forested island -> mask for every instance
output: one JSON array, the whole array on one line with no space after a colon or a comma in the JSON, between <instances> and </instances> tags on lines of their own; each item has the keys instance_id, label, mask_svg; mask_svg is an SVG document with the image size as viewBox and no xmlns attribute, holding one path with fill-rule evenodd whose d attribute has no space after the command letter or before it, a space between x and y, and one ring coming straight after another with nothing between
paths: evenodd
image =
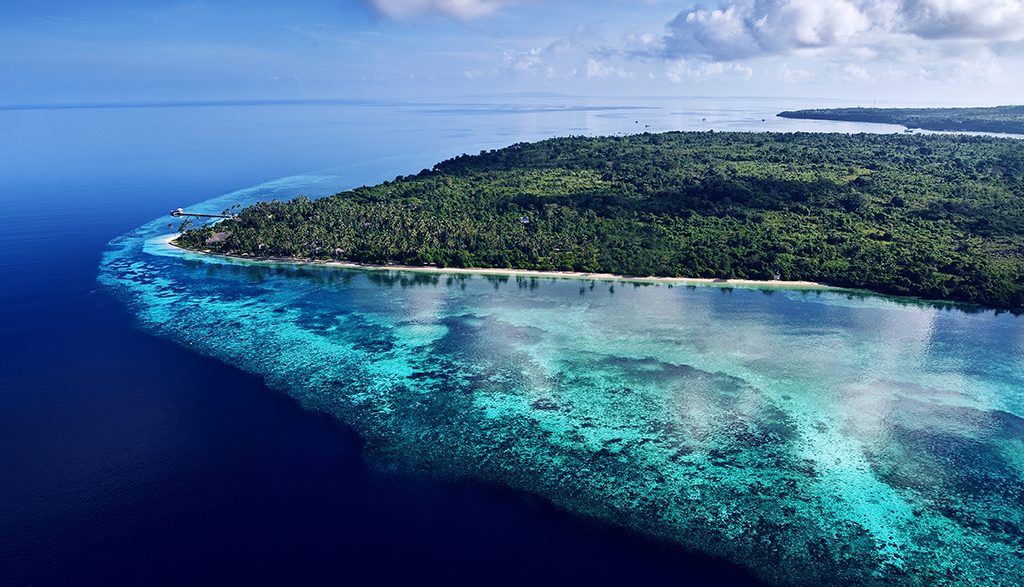
<instances>
[{"instance_id":1,"label":"forested island","mask_svg":"<svg viewBox=\"0 0 1024 587\"><path fill-rule=\"evenodd\" d=\"M456 157L417 174L315 200L301 196L289 202L261 202L243 209L236 219L184 231L175 243L186 248L247 257L311 259L422 266L562 270L644 276L803 280L886 293L1015 309L1024 308L1024 144L1016 140L979 136L946 135L676 132L605 137L565 137Z\"/></svg>"},{"instance_id":2,"label":"forested island","mask_svg":"<svg viewBox=\"0 0 1024 587\"><path fill-rule=\"evenodd\" d=\"M1024 134L1024 106L1005 106L968 108L858 108L812 109L780 112L777 116L787 118L876 123L902 125L910 129L923 129L937 131L1005 133L1012 134Z\"/></svg>"}]
</instances>

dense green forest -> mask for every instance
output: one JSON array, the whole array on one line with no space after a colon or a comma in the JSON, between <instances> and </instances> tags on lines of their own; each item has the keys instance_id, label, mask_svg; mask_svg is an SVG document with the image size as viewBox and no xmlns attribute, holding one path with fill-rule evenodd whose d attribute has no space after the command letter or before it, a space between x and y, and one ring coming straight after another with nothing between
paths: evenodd
<instances>
[{"instance_id":1,"label":"dense green forest","mask_svg":"<svg viewBox=\"0 0 1024 587\"><path fill-rule=\"evenodd\" d=\"M878 123L902 125L906 127L939 131L986 132L1024 134L1024 106L1011 106L967 108L860 108L814 109L781 112L778 116L788 118Z\"/></svg>"},{"instance_id":2,"label":"dense green forest","mask_svg":"<svg viewBox=\"0 0 1024 587\"><path fill-rule=\"evenodd\" d=\"M1024 308L1024 142L981 136L676 132L595 138L567 137L456 157L417 174L315 200L300 197L288 202L261 202L243 209L238 218L186 231L176 241L183 247L244 256L307 258L446 267L502 267L658 276L804 280L938 300L969 301L1002 308Z\"/></svg>"}]
</instances>

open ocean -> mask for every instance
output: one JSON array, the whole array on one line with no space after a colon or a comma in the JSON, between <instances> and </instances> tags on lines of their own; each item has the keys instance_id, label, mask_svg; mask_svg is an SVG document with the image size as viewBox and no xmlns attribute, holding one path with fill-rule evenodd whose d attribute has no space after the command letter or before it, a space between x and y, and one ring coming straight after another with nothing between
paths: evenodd
<instances>
[{"instance_id":1,"label":"open ocean","mask_svg":"<svg viewBox=\"0 0 1024 587\"><path fill-rule=\"evenodd\" d=\"M274 348L332 329L317 307L366 320L361 340L327 341L324 353L387 343L388 378L403 371L398 362L465 361L466 348L439 350L438 341L454 333L484 348L471 356L500 365L527 355L543 370L602 369L589 353L626 358L608 378L637 379L672 364L670 345L686 332L658 332L641 351L571 342L576 324L542 318L554 307L573 307L578 283L521 284L470 279L469 286L353 272L339 278L197 262L151 248L170 210L272 197L319 196L416 172L453 156L556 136L693 130L899 132L899 127L777 119L777 111L843 104L746 98L590 99L553 96L509 96L448 103L341 101L62 105L46 108L0 106L0 345L0 584L11 585L327 584L758 585L743 566L695 552L704 549L731 558L723 546L684 548L646 537L627 516L610 524L598 497L616 492L604 486L585 503L543 493L548 479L511 476L507 469L540 463L534 452L479 474L444 459L487 459L479 445L453 443L443 455L420 454L401 423L377 421L352 405L334 407L317 386L283 367L246 360ZM970 470L990 475L970 490L996 501L1014 495L1022 474L1020 371L1024 330L1018 317L903 305L877 298L855 299L735 290L598 286L604 297L587 298L590 310L642 340L644 323L623 315L620 304L684 307L715 335L689 354L684 378L713 374L721 391L748 384L760 394L750 425L809 430L786 451L809 453L808 437L825 444L848 413L805 423L795 414L809 407L771 382L831 373L847 408L874 414L850 423L874 464L889 465L918 450L936 458L918 464L954 477ZM906 495L869 488L867 469L841 470L822 461L815 476L839 496L814 512L795 510L794 519L824 519L861 502L911 504ZM880 539L886 564L898 566L925 544L901 515L920 516L918 509L879 514L866 505L847 520ZM730 315L768 318L758 343L796 352L804 344L849 351L840 367L809 362L797 368L746 343L729 346ZM1013 568L1012 529L977 536L960 526L925 546L991 554L987 564ZM188 303L221 297L236 304L248 296L278 322L252 324L253 337L192 346L190 341L210 338L239 306ZM991 456L983 464L927 452L935 443ZM419 329L415 303L444 305L432 318L443 330ZM897 408L923 419L931 437L902 419L886 415ZM479 408L504 415L519 408L508 398ZM380 296L403 308L404 321L390 322ZM1003 537L1011 553L987 552L983 541ZM922 507L931 533L946 519ZM371 386L381 374L368 369L353 386ZM749 408L734 402L714 408L730 415ZM510 305L483 310L490 292ZM823 321L828 330L796 322L797 315ZM946 505L974 513L989 502ZM991 510L1009 525L1021 513ZM986 370L967 363L977 356L992 362ZM652 398L663 382L650 379ZM721 527L745 522L723 517Z\"/></svg>"}]
</instances>

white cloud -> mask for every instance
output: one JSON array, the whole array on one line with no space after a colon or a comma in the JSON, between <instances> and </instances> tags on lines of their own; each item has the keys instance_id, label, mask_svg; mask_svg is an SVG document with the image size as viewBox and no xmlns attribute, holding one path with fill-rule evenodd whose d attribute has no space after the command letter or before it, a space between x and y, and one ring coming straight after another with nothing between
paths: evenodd
<instances>
[{"instance_id":1,"label":"white cloud","mask_svg":"<svg viewBox=\"0 0 1024 587\"><path fill-rule=\"evenodd\" d=\"M586 68L586 76L589 78L597 78L606 79L610 77L628 78L633 76L628 72L622 69L606 65L596 61L593 59L589 59Z\"/></svg>"},{"instance_id":2,"label":"white cloud","mask_svg":"<svg viewBox=\"0 0 1024 587\"><path fill-rule=\"evenodd\" d=\"M380 14L390 19L401 20L419 17L430 14L437 14L462 20L469 20L490 14L504 6L520 3L516 0L367 0L372 7Z\"/></svg>"},{"instance_id":3,"label":"white cloud","mask_svg":"<svg viewBox=\"0 0 1024 587\"><path fill-rule=\"evenodd\" d=\"M664 40L668 57L701 56L716 60L732 60L767 55L785 54L797 49L824 47L845 44L854 36L871 28L870 20L848 0L784 0L773 2L762 0L738 0L717 10L697 9L682 12L667 25L670 33Z\"/></svg>"},{"instance_id":4,"label":"white cloud","mask_svg":"<svg viewBox=\"0 0 1024 587\"><path fill-rule=\"evenodd\" d=\"M466 79L506 76L516 79L532 79L649 80L659 79L670 83L717 81L729 83L755 79L752 67L758 67L757 81L781 84L818 83L862 84L923 82L927 83L1008 84L1020 66L1010 60L1024 55L1024 0L704 0L708 5L698 5L677 13L660 32L652 27L665 22L665 14L648 24L634 18L623 20L614 43L607 42L593 25L581 24L564 37L525 42L510 40L500 62L491 67L474 64L459 70ZM530 10L515 11L518 19L528 12L540 15L587 14L601 20L598 0L572 0L571 10L547 0L364 0L380 14L391 19L410 19L434 15L466 21L488 15L512 5L529 6ZM657 0L604 0L642 15ZM518 29L494 29L503 35Z\"/></svg>"},{"instance_id":5,"label":"white cloud","mask_svg":"<svg viewBox=\"0 0 1024 587\"><path fill-rule=\"evenodd\" d=\"M872 75L863 66L853 63L828 63L824 69L823 78L830 83L855 84L860 84L871 83L875 81Z\"/></svg>"},{"instance_id":6,"label":"white cloud","mask_svg":"<svg viewBox=\"0 0 1024 587\"><path fill-rule=\"evenodd\" d=\"M932 80L940 80L945 83L951 83L963 85L988 84L1002 84L1010 81L998 61L988 55L981 55L974 58L963 58L927 65L922 68L925 79Z\"/></svg>"},{"instance_id":7,"label":"white cloud","mask_svg":"<svg viewBox=\"0 0 1024 587\"><path fill-rule=\"evenodd\" d=\"M803 69L790 69L787 63L782 63L779 67L772 71L768 71L768 75L773 78L786 83L809 82L814 77L812 73Z\"/></svg>"},{"instance_id":8,"label":"white cloud","mask_svg":"<svg viewBox=\"0 0 1024 587\"><path fill-rule=\"evenodd\" d=\"M899 14L902 18L903 29L923 38L938 39L948 38L994 40L1024 40L1024 0L903 0L900 4Z\"/></svg>"},{"instance_id":9,"label":"white cloud","mask_svg":"<svg viewBox=\"0 0 1024 587\"><path fill-rule=\"evenodd\" d=\"M874 81L872 77L865 68L853 63L847 63L843 69L844 77L844 81L855 82L870 82Z\"/></svg>"},{"instance_id":10,"label":"white cloud","mask_svg":"<svg viewBox=\"0 0 1024 587\"><path fill-rule=\"evenodd\" d=\"M630 32L623 36L623 40L625 43L625 50L627 54L637 54L642 55L663 52L666 48L662 38L652 33L642 33Z\"/></svg>"},{"instance_id":11,"label":"white cloud","mask_svg":"<svg viewBox=\"0 0 1024 587\"><path fill-rule=\"evenodd\" d=\"M790 54L801 50L843 47L874 49L879 46L905 44L908 37L920 40L972 40L984 42L1012 42L1024 39L1024 0L726 0L717 8L695 8L681 12L667 24L668 34L664 39L664 56L668 58L699 57L710 60L729 60Z\"/></svg>"},{"instance_id":12,"label":"white cloud","mask_svg":"<svg viewBox=\"0 0 1024 587\"><path fill-rule=\"evenodd\" d=\"M688 81L715 79L727 79L735 81L747 81L754 75L752 68L729 62L715 62L711 63L701 62L689 62L685 60L679 60L670 64L665 72L665 78L674 83L681 83Z\"/></svg>"},{"instance_id":13,"label":"white cloud","mask_svg":"<svg viewBox=\"0 0 1024 587\"><path fill-rule=\"evenodd\" d=\"M525 51L509 50L505 50L503 60L505 68L517 71L526 71L534 69L542 64L541 48L536 48Z\"/></svg>"},{"instance_id":14,"label":"white cloud","mask_svg":"<svg viewBox=\"0 0 1024 587\"><path fill-rule=\"evenodd\" d=\"M605 65L602 60L619 57L619 52L609 47L597 30L590 25L580 24L569 34L553 41L545 46L522 50L510 49L504 51L503 64L507 71L521 73L533 72L542 74L548 78L560 77L559 72L567 72L566 77L572 77L581 70L585 70L590 78L622 77L629 74L623 70Z\"/></svg>"},{"instance_id":15,"label":"white cloud","mask_svg":"<svg viewBox=\"0 0 1024 587\"><path fill-rule=\"evenodd\" d=\"M886 70L881 75L882 79L886 81L901 83L907 80L910 76L904 71L896 69L890 64Z\"/></svg>"}]
</instances>

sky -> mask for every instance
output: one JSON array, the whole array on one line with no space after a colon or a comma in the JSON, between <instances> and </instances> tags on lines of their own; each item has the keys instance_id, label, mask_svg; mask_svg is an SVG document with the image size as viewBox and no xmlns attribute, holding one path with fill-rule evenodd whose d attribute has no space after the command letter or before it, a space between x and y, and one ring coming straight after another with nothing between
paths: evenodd
<instances>
[{"instance_id":1,"label":"sky","mask_svg":"<svg viewBox=\"0 0 1024 587\"><path fill-rule=\"evenodd\" d=\"M0 6L0 106L149 101L337 99L435 99L517 93L554 93L578 96L765 96L845 99L852 106L931 106L1024 104L1024 0L707 0L704 4L663 0L293 0L286 2L254 0L5 0Z\"/></svg>"}]
</instances>

